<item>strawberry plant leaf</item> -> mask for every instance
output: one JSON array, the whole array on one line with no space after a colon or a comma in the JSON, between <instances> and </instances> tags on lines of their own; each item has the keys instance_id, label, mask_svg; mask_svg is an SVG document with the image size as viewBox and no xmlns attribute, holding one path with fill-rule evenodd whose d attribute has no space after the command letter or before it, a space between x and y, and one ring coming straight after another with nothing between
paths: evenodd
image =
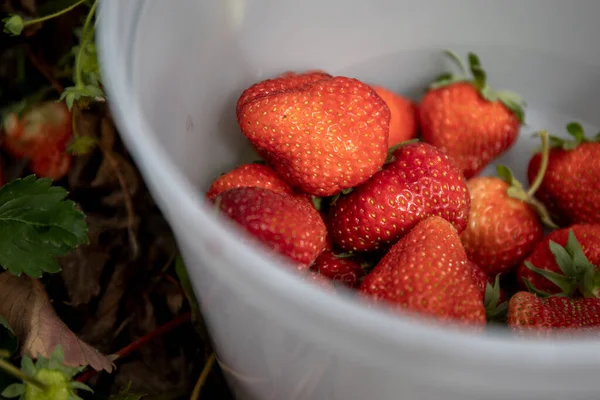
<instances>
[{"instance_id":1,"label":"strawberry plant leaf","mask_svg":"<svg viewBox=\"0 0 600 400\"><path fill-rule=\"evenodd\" d=\"M6 350L11 355L17 351L18 347L18 340L13 330L7 321L0 314L0 350Z\"/></svg>"},{"instance_id":2,"label":"strawberry plant leaf","mask_svg":"<svg viewBox=\"0 0 600 400\"><path fill-rule=\"evenodd\" d=\"M17 383L10 385L2 391L1 396L7 398L12 398L19 397L25 394L25 385Z\"/></svg>"},{"instance_id":3,"label":"strawberry plant leaf","mask_svg":"<svg viewBox=\"0 0 600 400\"><path fill-rule=\"evenodd\" d=\"M545 298L553 296L550 293L537 289L527 278L523 277L523 281L525 285L529 292L535 294L539 297Z\"/></svg>"},{"instance_id":4,"label":"strawberry plant leaf","mask_svg":"<svg viewBox=\"0 0 600 400\"><path fill-rule=\"evenodd\" d=\"M52 181L46 178L36 179L34 175L15 180L0 188L0 265L11 273L18 276L24 273L33 277L39 277L45 272L60 272L60 266L54 258L68 253L80 245L88 242L85 215L77 209L75 203L66 199L68 192L62 187L52 186Z\"/></svg>"},{"instance_id":5,"label":"strawberry plant leaf","mask_svg":"<svg viewBox=\"0 0 600 400\"><path fill-rule=\"evenodd\" d=\"M574 276L577 272L572 260L571 256L566 249L550 239L549 244L550 250L555 257L556 262L558 266L563 273L568 276Z\"/></svg>"},{"instance_id":6,"label":"strawberry plant leaf","mask_svg":"<svg viewBox=\"0 0 600 400\"><path fill-rule=\"evenodd\" d=\"M568 124L567 123L566 129L568 133L572 136L580 143L585 139L583 127L578 123L576 122L572 122Z\"/></svg>"},{"instance_id":7,"label":"strawberry plant leaf","mask_svg":"<svg viewBox=\"0 0 600 400\"><path fill-rule=\"evenodd\" d=\"M564 275L555 272L534 267L529 261L525 261L524 264L530 270L537 273L550 281L560 288L563 292L569 296L573 294L576 289L576 285L574 285L570 279Z\"/></svg>"},{"instance_id":8,"label":"strawberry plant leaf","mask_svg":"<svg viewBox=\"0 0 600 400\"><path fill-rule=\"evenodd\" d=\"M322 203L323 197L311 196L311 201L314 207L317 211L321 211L322 207Z\"/></svg>"},{"instance_id":9,"label":"strawberry plant leaf","mask_svg":"<svg viewBox=\"0 0 600 400\"><path fill-rule=\"evenodd\" d=\"M25 24L21 16L17 15L10 15L3 19L4 27L3 31L8 34L12 36L19 36L22 32L24 28Z\"/></svg>"},{"instance_id":10,"label":"strawberry plant leaf","mask_svg":"<svg viewBox=\"0 0 600 400\"><path fill-rule=\"evenodd\" d=\"M467 71L463 62L459 56L458 57L457 53L449 49L446 49L442 52L446 55L456 64L460 70L463 78L464 79L468 76Z\"/></svg>"}]
</instances>

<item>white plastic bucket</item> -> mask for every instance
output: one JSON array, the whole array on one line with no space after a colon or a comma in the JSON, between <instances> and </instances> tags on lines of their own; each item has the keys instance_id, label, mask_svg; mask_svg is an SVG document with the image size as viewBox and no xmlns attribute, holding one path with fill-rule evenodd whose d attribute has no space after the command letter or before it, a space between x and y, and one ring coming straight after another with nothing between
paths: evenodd
<instances>
[{"instance_id":1,"label":"white plastic bucket","mask_svg":"<svg viewBox=\"0 0 600 400\"><path fill-rule=\"evenodd\" d=\"M578 120L588 129L600 127L600 23L600 2L595 0L505 0L496 2L475 0L379 1L315 0L181 0L175 1L103 0L100 7L99 38L104 81L119 127L152 192L175 231L224 370L233 389L241 399L439 400L599 399L597 384L600 367L600 342L519 341L501 331L477 335L441 328L367 308L344 296L332 296L302 282L282 268L281 261L241 242L232 225L217 216L202 198L213 178L252 156L247 143L236 124L235 103L242 89L259 80L290 70L323 69L333 74L349 75L371 83L377 83L418 98L421 89L446 66L439 50L450 47L463 55L468 51L478 52L493 87L518 91L528 103L527 123L516 146L500 160L511 165L522 180L530 152L537 143L529 134L542 127L561 133L567 121Z\"/></svg>"}]
</instances>

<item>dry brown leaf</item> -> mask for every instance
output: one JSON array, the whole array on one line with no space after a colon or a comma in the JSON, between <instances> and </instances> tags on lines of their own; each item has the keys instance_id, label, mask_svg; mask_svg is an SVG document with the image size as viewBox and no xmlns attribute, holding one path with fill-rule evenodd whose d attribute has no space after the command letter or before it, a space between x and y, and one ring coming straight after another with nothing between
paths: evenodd
<instances>
[{"instance_id":1,"label":"dry brown leaf","mask_svg":"<svg viewBox=\"0 0 600 400\"><path fill-rule=\"evenodd\" d=\"M25 276L17 277L6 272L0 274L0 315L4 316L13 328L22 346L21 353L36 359L39 355L47 358L58 344L63 345L65 356L64 363L69 366L76 367L88 365L97 370L104 370L111 372L114 366L108 358L78 338L60 319L55 312L51 304L44 288L38 280Z\"/></svg>"},{"instance_id":2,"label":"dry brown leaf","mask_svg":"<svg viewBox=\"0 0 600 400\"><path fill-rule=\"evenodd\" d=\"M110 255L94 247L96 246L81 246L73 252L63 257L59 260L62 268L61 275L68 293L70 301L69 304L74 307L89 303L91 299L97 296L101 292L100 278L106 264L110 259Z\"/></svg>"},{"instance_id":3,"label":"dry brown leaf","mask_svg":"<svg viewBox=\"0 0 600 400\"><path fill-rule=\"evenodd\" d=\"M107 351L114 338L118 312L120 303L127 284L127 263L117 265L106 290L99 303L95 317L85 325L84 329L80 333L81 338Z\"/></svg>"}]
</instances>

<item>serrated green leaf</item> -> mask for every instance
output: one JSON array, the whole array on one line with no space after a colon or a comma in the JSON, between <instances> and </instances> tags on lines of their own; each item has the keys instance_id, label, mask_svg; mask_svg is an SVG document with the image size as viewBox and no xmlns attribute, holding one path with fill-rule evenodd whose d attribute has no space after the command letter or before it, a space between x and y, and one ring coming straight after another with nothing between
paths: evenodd
<instances>
[{"instance_id":1,"label":"serrated green leaf","mask_svg":"<svg viewBox=\"0 0 600 400\"><path fill-rule=\"evenodd\" d=\"M0 349L5 350L11 355L17 351L18 347L18 339L15 334L8 322L0 315Z\"/></svg>"},{"instance_id":2,"label":"serrated green leaf","mask_svg":"<svg viewBox=\"0 0 600 400\"><path fill-rule=\"evenodd\" d=\"M3 31L8 34L12 36L17 36L21 34L24 28L24 22L21 16L17 15L10 15L7 17L2 19L3 24L4 22L4 27Z\"/></svg>"},{"instance_id":3,"label":"serrated green leaf","mask_svg":"<svg viewBox=\"0 0 600 400\"><path fill-rule=\"evenodd\" d=\"M25 385L20 383L15 383L10 385L2 391L1 396L7 398L13 398L18 397L24 394L25 392Z\"/></svg>"},{"instance_id":4,"label":"serrated green leaf","mask_svg":"<svg viewBox=\"0 0 600 400\"><path fill-rule=\"evenodd\" d=\"M61 268L55 258L68 253L80 245L88 242L85 215L77 209L75 203L66 199L68 192L62 187L52 186L52 181L46 178L36 179L34 175L21 179L17 179L0 188L0 265L16 276L24 273L33 277L39 277L45 272L58 272Z\"/></svg>"}]
</instances>

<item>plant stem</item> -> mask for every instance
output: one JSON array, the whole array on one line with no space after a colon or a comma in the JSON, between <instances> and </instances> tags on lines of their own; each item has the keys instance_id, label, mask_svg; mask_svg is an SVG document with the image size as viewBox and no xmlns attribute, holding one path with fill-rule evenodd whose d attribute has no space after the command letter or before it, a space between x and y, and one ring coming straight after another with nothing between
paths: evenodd
<instances>
[{"instance_id":1,"label":"plant stem","mask_svg":"<svg viewBox=\"0 0 600 400\"><path fill-rule=\"evenodd\" d=\"M114 361L125 357L131 353L137 350L150 341L190 321L191 321L191 312L187 312L162 325L123 348L114 354L115 356ZM97 374L97 371L91 369L78 376L76 380L80 382L85 382L87 381Z\"/></svg>"},{"instance_id":2,"label":"plant stem","mask_svg":"<svg viewBox=\"0 0 600 400\"><path fill-rule=\"evenodd\" d=\"M64 9L61 10L43 17L38 18L26 21L25 21L23 25L26 26L32 25L41 22L52 19L68 12L85 2L85 0L80 0Z\"/></svg>"},{"instance_id":3,"label":"plant stem","mask_svg":"<svg viewBox=\"0 0 600 400\"><path fill-rule=\"evenodd\" d=\"M28 376L19 369L4 359L0 358L0 369L9 374L19 379L24 382L35 386L41 390L45 392L49 389L49 386L46 384L33 377Z\"/></svg>"},{"instance_id":4,"label":"plant stem","mask_svg":"<svg viewBox=\"0 0 600 400\"><path fill-rule=\"evenodd\" d=\"M8 350L2 350L4 349L0 350L0 359L4 358L8 358L12 355L11 354Z\"/></svg>"},{"instance_id":5,"label":"plant stem","mask_svg":"<svg viewBox=\"0 0 600 400\"><path fill-rule=\"evenodd\" d=\"M81 35L80 44L76 58L75 62L76 76L76 87L81 88L84 86L82 76L81 59L85 48L89 40L94 33L95 27L89 28L89 26L94 15L97 5L97 0L95 0L87 16L83 26ZM90 30L88 35L88 29Z\"/></svg>"},{"instance_id":6,"label":"plant stem","mask_svg":"<svg viewBox=\"0 0 600 400\"><path fill-rule=\"evenodd\" d=\"M546 130L540 132L542 142L541 159L540 167L534 181L527 192L527 197L532 198L541 185L546 172L548 166L549 154L549 142L548 133Z\"/></svg>"},{"instance_id":7,"label":"plant stem","mask_svg":"<svg viewBox=\"0 0 600 400\"><path fill-rule=\"evenodd\" d=\"M215 353L212 353L207 360L199 378L193 390L190 400L198 400L202 386L203 386L212 368L216 358Z\"/></svg>"}]
</instances>

